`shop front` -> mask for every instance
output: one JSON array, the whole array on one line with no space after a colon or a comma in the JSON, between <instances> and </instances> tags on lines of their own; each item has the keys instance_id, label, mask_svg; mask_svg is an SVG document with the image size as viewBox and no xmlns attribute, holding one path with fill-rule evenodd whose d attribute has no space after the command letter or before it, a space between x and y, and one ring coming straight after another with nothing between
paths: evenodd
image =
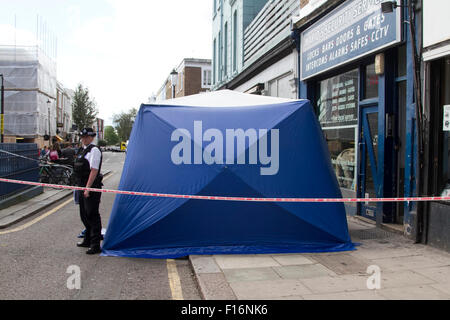
<instances>
[{"instance_id":1,"label":"shop front","mask_svg":"<svg viewBox=\"0 0 450 320\"><path fill-rule=\"evenodd\" d=\"M423 181L426 194L434 196L450 196L450 40L450 23L446 13L450 8L450 2L446 0L436 0L435 3L424 2L424 31L423 38L424 46L423 53L425 86L424 91L425 108L426 112L428 137L425 147L427 179ZM424 242L437 247L450 251L450 203L441 201L428 203L424 208L425 220L425 226L424 230L425 236Z\"/></svg>"},{"instance_id":2,"label":"shop front","mask_svg":"<svg viewBox=\"0 0 450 320\"><path fill-rule=\"evenodd\" d=\"M407 60L407 55L401 9L389 13L381 13L381 1L366 1L348 0L329 10L300 30L300 66L299 97L309 99L314 105L329 148L331 158L342 193L344 197L372 198L404 196L406 152L408 145L406 138ZM396 223L403 224L404 204L364 202L347 206L348 214L361 216L382 223Z\"/></svg>"}]
</instances>

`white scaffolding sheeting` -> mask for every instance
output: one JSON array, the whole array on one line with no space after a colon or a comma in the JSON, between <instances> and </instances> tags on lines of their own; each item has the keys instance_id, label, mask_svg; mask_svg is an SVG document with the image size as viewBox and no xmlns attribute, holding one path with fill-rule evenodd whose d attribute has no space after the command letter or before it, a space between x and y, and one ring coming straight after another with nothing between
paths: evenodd
<instances>
[{"instance_id":1,"label":"white scaffolding sheeting","mask_svg":"<svg viewBox=\"0 0 450 320\"><path fill-rule=\"evenodd\" d=\"M56 109L55 105L56 97L56 63L50 59L40 50L38 46L0 46L0 73L4 75L5 97L5 135L28 136L34 136L47 134L56 135Z\"/></svg>"}]
</instances>

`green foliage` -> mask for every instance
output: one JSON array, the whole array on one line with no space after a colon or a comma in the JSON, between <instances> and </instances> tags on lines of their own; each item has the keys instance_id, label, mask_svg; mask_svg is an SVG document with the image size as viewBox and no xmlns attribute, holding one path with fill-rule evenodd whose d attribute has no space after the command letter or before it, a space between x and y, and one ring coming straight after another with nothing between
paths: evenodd
<instances>
[{"instance_id":1,"label":"green foliage","mask_svg":"<svg viewBox=\"0 0 450 320\"><path fill-rule=\"evenodd\" d=\"M115 128L120 141L128 141L131 134L132 127L134 123L135 118L137 114L137 109L133 107L130 111L126 112L122 112L122 113L118 115L114 115L113 120L114 125L115 123Z\"/></svg>"},{"instance_id":2,"label":"green foliage","mask_svg":"<svg viewBox=\"0 0 450 320\"><path fill-rule=\"evenodd\" d=\"M115 131L114 127L110 126L105 126L104 131L104 135L107 145L116 145L118 142L119 144L119 138L116 132Z\"/></svg>"},{"instance_id":3,"label":"green foliage","mask_svg":"<svg viewBox=\"0 0 450 320\"><path fill-rule=\"evenodd\" d=\"M86 127L92 127L98 113L95 102L89 96L89 92L88 88L84 88L80 83L75 92L73 100L72 109L73 122L77 125L79 131Z\"/></svg>"},{"instance_id":4,"label":"green foliage","mask_svg":"<svg viewBox=\"0 0 450 320\"><path fill-rule=\"evenodd\" d=\"M99 141L98 139L98 146L103 147L107 146L107 142L104 140L100 139Z\"/></svg>"}]
</instances>

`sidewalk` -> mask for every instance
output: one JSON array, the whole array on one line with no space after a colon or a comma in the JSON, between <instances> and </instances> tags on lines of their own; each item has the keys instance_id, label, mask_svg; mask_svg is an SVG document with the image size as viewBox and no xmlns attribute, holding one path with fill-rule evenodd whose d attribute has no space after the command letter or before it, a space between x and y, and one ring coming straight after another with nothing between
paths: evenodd
<instances>
[{"instance_id":1,"label":"sidewalk","mask_svg":"<svg viewBox=\"0 0 450 320\"><path fill-rule=\"evenodd\" d=\"M4 209L0 210L0 229L4 229L29 217L41 211L55 203L72 194L72 190L65 190L48 188L44 188L44 192L43 193L28 200L9 207Z\"/></svg>"},{"instance_id":2,"label":"sidewalk","mask_svg":"<svg viewBox=\"0 0 450 320\"><path fill-rule=\"evenodd\" d=\"M0 210L0 230L7 228L29 217L34 215L47 208L59 201L67 197L72 196L73 192L72 190L57 189L49 188L44 188L44 192L28 200ZM107 176L112 171L106 171L103 176Z\"/></svg>"},{"instance_id":3,"label":"sidewalk","mask_svg":"<svg viewBox=\"0 0 450 320\"><path fill-rule=\"evenodd\" d=\"M348 222L352 241L360 243L356 251L328 253L236 255L189 256L193 267L201 293L206 300L214 300L279 299L283 300L294 299L383 299L450 299L450 254L425 245L415 244L401 235L377 228L356 218L348 216ZM380 289L369 290L366 283L373 272L367 273L368 266L378 266L381 273Z\"/></svg>"}]
</instances>

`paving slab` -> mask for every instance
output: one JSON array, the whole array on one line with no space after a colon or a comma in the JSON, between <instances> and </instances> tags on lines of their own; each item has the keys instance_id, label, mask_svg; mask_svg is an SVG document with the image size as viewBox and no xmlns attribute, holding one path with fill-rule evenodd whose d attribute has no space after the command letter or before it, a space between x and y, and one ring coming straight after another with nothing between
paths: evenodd
<instances>
[{"instance_id":1,"label":"paving slab","mask_svg":"<svg viewBox=\"0 0 450 320\"><path fill-rule=\"evenodd\" d=\"M414 268L414 272L415 272L426 277L435 281L440 284L446 284L450 291L450 266L441 266L443 267L422 268Z\"/></svg>"},{"instance_id":2,"label":"paving slab","mask_svg":"<svg viewBox=\"0 0 450 320\"><path fill-rule=\"evenodd\" d=\"M295 265L314 264L314 261L300 254L278 254L276 255L272 255L273 259L281 265L284 266Z\"/></svg>"},{"instance_id":3,"label":"paving slab","mask_svg":"<svg viewBox=\"0 0 450 320\"><path fill-rule=\"evenodd\" d=\"M439 251L433 248L432 249L434 250L428 250L423 253L423 256L430 259L440 263L443 265L450 266L450 253Z\"/></svg>"},{"instance_id":4,"label":"paving slab","mask_svg":"<svg viewBox=\"0 0 450 320\"><path fill-rule=\"evenodd\" d=\"M229 269L240 268L238 269L247 268L260 268L264 267L281 266L272 256L268 255L216 255L215 258L216 262L221 269Z\"/></svg>"},{"instance_id":5,"label":"paving slab","mask_svg":"<svg viewBox=\"0 0 450 320\"><path fill-rule=\"evenodd\" d=\"M298 295L294 295L292 296L274 297L270 298L270 300L304 300L304 298L302 296ZM255 300L269 300L268 298L264 298L256 299L255 297Z\"/></svg>"},{"instance_id":6,"label":"paving slab","mask_svg":"<svg viewBox=\"0 0 450 320\"><path fill-rule=\"evenodd\" d=\"M420 268L435 267L439 267L445 265L444 263L435 260L421 255L416 255L412 256L394 257L382 259L372 259L373 264L378 265L382 271L398 271L416 269Z\"/></svg>"},{"instance_id":7,"label":"paving slab","mask_svg":"<svg viewBox=\"0 0 450 320\"><path fill-rule=\"evenodd\" d=\"M247 268L243 269L223 269L223 274L224 272L225 277L229 283L238 282L242 282L262 280L277 280L282 278L271 268Z\"/></svg>"},{"instance_id":8,"label":"paving slab","mask_svg":"<svg viewBox=\"0 0 450 320\"><path fill-rule=\"evenodd\" d=\"M197 273L201 274L206 273L221 273L221 270L218 265L217 265L213 256L202 256L194 255L190 257L190 260L193 268L196 272Z\"/></svg>"},{"instance_id":9,"label":"paving slab","mask_svg":"<svg viewBox=\"0 0 450 320\"><path fill-rule=\"evenodd\" d=\"M381 290L380 294L384 296L388 299L397 300L450 300L450 295L442 292L428 285L423 285L421 286L416 286L397 288L393 288Z\"/></svg>"},{"instance_id":10,"label":"paving slab","mask_svg":"<svg viewBox=\"0 0 450 320\"><path fill-rule=\"evenodd\" d=\"M281 278L286 279L302 279L318 277L330 276L337 275L327 268L320 264L309 264L307 265L298 265L277 267L273 267L273 269Z\"/></svg>"},{"instance_id":11,"label":"paving slab","mask_svg":"<svg viewBox=\"0 0 450 320\"><path fill-rule=\"evenodd\" d=\"M437 290L450 296L450 285L447 283L437 283L439 284L434 284L430 286Z\"/></svg>"},{"instance_id":12,"label":"paving slab","mask_svg":"<svg viewBox=\"0 0 450 320\"><path fill-rule=\"evenodd\" d=\"M236 296L239 300L264 299L287 299L290 297L297 297L306 294L311 294L311 292L303 283L298 280L292 280L281 279L277 280L251 281L229 283Z\"/></svg>"},{"instance_id":13,"label":"paving slab","mask_svg":"<svg viewBox=\"0 0 450 320\"><path fill-rule=\"evenodd\" d=\"M341 292L321 294L303 295L304 300L386 300L386 297L381 294L379 290L371 290L365 289L367 290L351 291Z\"/></svg>"},{"instance_id":14,"label":"paving slab","mask_svg":"<svg viewBox=\"0 0 450 320\"><path fill-rule=\"evenodd\" d=\"M424 285L433 284L437 284L437 282L413 271L407 270L399 272L384 272L381 269L381 289L392 288L398 288Z\"/></svg>"},{"instance_id":15,"label":"paving slab","mask_svg":"<svg viewBox=\"0 0 450 320\"><path fill-rule=\"evenodd\" d=\"M355 275L341 275L338 277L324 277L305 279L299 280L314 293L331 293L348 291L367 290L366 282L369 276Z\"/></svg>"},{"instance_id":16,"label":"paving slab","mask_svg":"<svg viewBox=\"0 0 450 320\"><path fill-rule=\"evenodd\" d=\"M236 300L236 297L231 288L229 284L222 273L205 273L201 274L196 274L197 279L202 296L206 300Z\"/></svg>"},{"instance_id":17,"label":"paving slab","mask_svg":"<svg viewBox=\"0 0 450 320\"><path fill-rule=\"evenodd\" d=\"M373 263L364 259L355 257L348 254L341 254L339 255L320 255L312 256L311 258L319 263L323 265L337 274L366 274L367 267Z\"/></svg>"},{"instance_id":18,"label":"paving slab","mask_svg":"<svg viewBox=\"0 0 450 320\"><path fill-rule=\"evenodd\" d=\"M410 250L403 248L384 248L380 247L380 248L368 250L363 249L352 252L349 254L352 256L365 259L380 259L398 257L406 256L421 255L423 254L424 250Z\"/></svg>"},{"instance_id":19,"label":"paving slab","mask_svg":"<svg viewBox=\"0 0 450 320\"><path fill-rule=\"evenodd\" d=\"M421 244L415 244L410 240L396 234L388 235L386 231L378 232L373 225L366 225L349 221L349 228L357 231L361 245L354 251L314 253L231 255L194 256L190 257L201 290L205 299L233 299L256 300L263 299L300 300L304 299L327 300L350 300L411 299L450 299L450 254ZM366 272L369 265L378 265L381 269L381 289L373 290L368 289L367 282L373 275Z\"/></svg>"}]
</instances>

